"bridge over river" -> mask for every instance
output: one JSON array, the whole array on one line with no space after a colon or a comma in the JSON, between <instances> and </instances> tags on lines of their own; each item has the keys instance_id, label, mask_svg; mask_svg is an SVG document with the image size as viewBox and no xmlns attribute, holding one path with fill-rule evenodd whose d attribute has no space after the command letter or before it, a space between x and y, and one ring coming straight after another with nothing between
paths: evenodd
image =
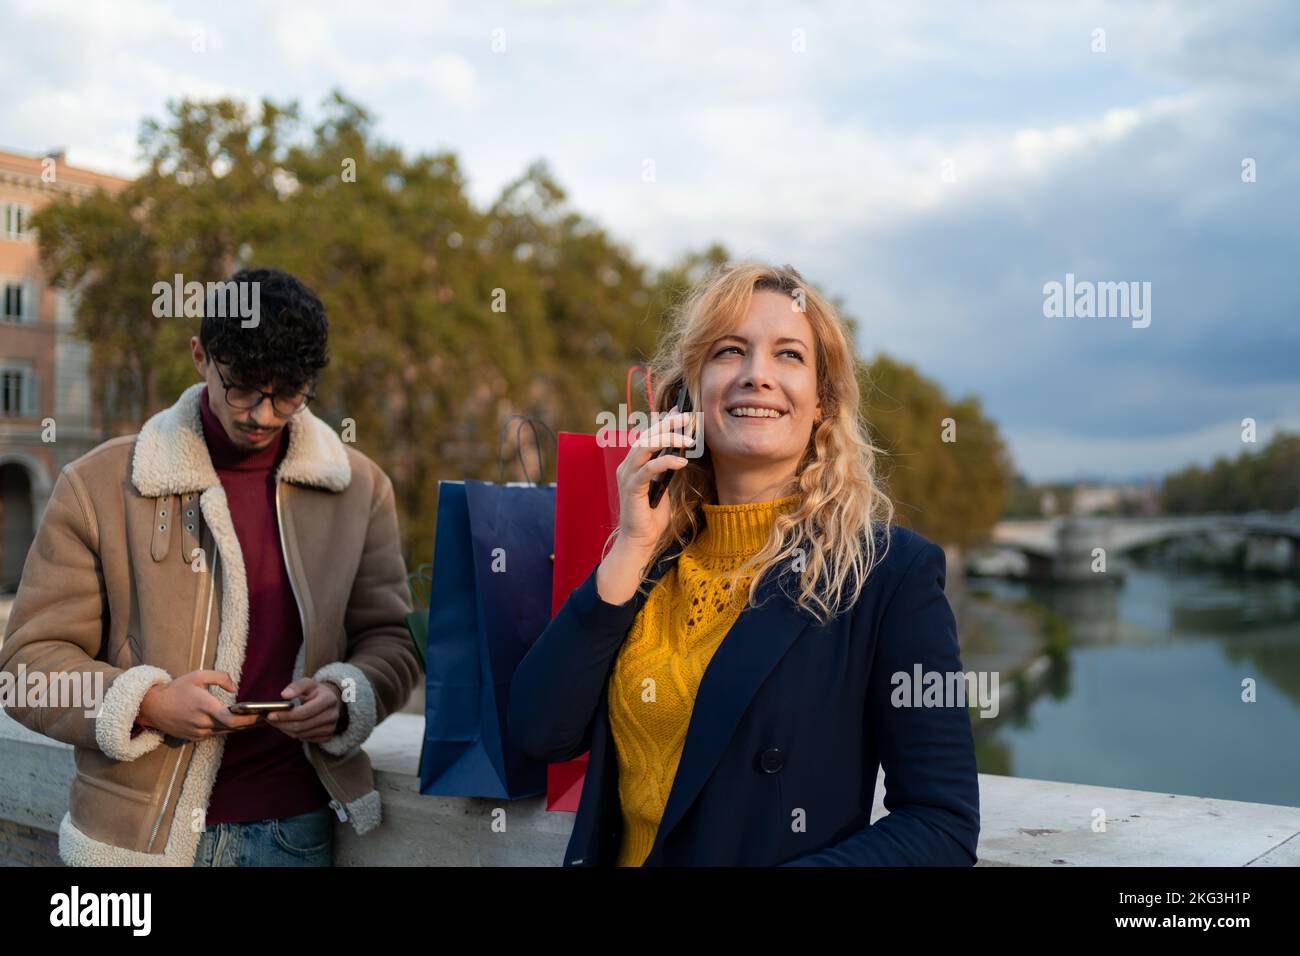
<instances>
[{"instance_id":1,"label":"bridge over river","mask_svg":"<svg viewBox=\"0 0 1300 956\"><path fill-rule=\"evenodd\" d=\"M997 549L1017 551L1028 560L1028 577L1072 583L1098 583L1123 577L1123 556L1141 548L1190 537L1206 537L1229 543L1244 542L1247 548L1247 565L1266 564L1300 575L1300 513L1293 512L1285 514L1212 514L1183 517L1073 517L1002 521L995 527L991 544Z\"/></svg>"}]
</instances>

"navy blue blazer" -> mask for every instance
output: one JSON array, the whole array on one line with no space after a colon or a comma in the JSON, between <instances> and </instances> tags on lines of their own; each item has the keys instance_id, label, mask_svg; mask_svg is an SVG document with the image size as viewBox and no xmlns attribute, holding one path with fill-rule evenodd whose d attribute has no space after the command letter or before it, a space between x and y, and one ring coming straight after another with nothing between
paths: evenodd
<instances>
[{"instance_id":1,"label":"navy blue blazer","mask_svg":"<svg viewBox=\"0 0 1300 956\"><path fill-rule=\"evenodd\" d=\"M821 626L794 602L796 572L768 573L755 594L761 606L744 608L714 655L701 679L678 770L646 865L974 865L979 829L977 769L970 720L965 706L893 707L891 674L962 670L954 616L943 590L946 570L943 549L904 527L893 527L891 545L852 608ZM507 718L510 739L533 758L557 763L590 751L587 774L563 865L613 866L620 847L622 826L617 757L608 716L608 684L617 654L646 596L640 593L621 606L600 599L593 572L569 598L528 652L513 677ZM870 824L877 773L885 768L885 818ZM656 582L679 557L676 547L657 563L650 577Z\"/></svg>"}]
</instances>

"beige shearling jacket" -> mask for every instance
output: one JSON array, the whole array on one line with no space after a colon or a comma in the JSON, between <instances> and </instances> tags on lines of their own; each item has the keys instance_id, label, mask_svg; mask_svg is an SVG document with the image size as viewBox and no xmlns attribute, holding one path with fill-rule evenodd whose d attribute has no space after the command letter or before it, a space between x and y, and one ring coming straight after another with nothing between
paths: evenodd
<instances>
[{"instance_id":1,"label":"beige shearling jacket","mask_svg":"<svg viewBox=\"0 0 1300 956\"><path fill-rule=\"evenodd\" d=\"M0 652L0 668L15 677L43 674L49 689L64 675L101 680L105 691L96 711L54 695L5 711L28 728L73 745L76 772L59 832L59 854L68 865L192 865L226 737L184 741L150 730L130 735L142 698L151 687L197 669L223 669L239 682L247 638L249 598L242 557L225 493L206 450L198 404L203 384L188 387L176 404L149 419L138 434L108 441L65 467L58 478L28 556ZM308 409L289 421L288 449L276 474L276 505L283 554L302 620L303 641L294 674L340 684L349 718L342 732L321 745L302 743L338 815L362 835L381 824L381 802L363 744L378 723L406 703L422 668L403 618L411 608L391 482L374 462L350 447ZM209 687L223 702L234 702L228 691Z\"/></svg>"}]
</instances>

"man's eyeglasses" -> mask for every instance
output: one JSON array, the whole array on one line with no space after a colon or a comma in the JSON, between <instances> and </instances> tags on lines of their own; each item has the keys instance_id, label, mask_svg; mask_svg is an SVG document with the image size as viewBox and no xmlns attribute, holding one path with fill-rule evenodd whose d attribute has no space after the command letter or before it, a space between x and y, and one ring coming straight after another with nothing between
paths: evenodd
<instances>
[{"instance_id":1,"label":"man's eyeglasses","mask_svg":"<svg viewBox=\"0 0 1300 956\"><path fill-rule=\"evenodd\" d=\"M254 409L260 405L263 399L269 399L275 412L282 417L290 417L304 410L315 396L314 392L305 389L292 392L269 392L227 382L218 367L217 373L225 390L226 402L232 407L243 410Z\"/></svg>"}]
</instances>

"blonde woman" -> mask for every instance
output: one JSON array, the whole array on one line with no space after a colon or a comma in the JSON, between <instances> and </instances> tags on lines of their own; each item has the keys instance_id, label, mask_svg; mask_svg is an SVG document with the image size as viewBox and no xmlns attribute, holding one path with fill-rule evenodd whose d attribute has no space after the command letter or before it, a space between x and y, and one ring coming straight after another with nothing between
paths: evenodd
<instances>
[{"instance_id":1,"label":"blonde woman","mask_svg":"<svg viewBox=\"0 0 1300 956\"><path fill-rule=\"evenodd\" d=\"M564 862L568 865L973 865L979 829L977 773L970 722L962 702L941 699L919 707L897 687L921 674L961 672L954 617L944 594L945 553L922 536L890 524L894 509L875 478L875 452L862 423L853 349L835 310L792 269L745 262L719 271L690 295L654 363L655 379L680 385L658 398L659 412L682 402L681 382L699 419L670 415L638 436L619 469L620 520L605 557L534 644L514 676L509 709L510 736L535 758L557 763L590 750L586 780ZM879 767L884 766L887 816L870 823ZM699 428L702 455L676 454L692 446L691 425ZM667 492L651 507L651 486L667 479Z\"/></svg>"}]
</instances>

